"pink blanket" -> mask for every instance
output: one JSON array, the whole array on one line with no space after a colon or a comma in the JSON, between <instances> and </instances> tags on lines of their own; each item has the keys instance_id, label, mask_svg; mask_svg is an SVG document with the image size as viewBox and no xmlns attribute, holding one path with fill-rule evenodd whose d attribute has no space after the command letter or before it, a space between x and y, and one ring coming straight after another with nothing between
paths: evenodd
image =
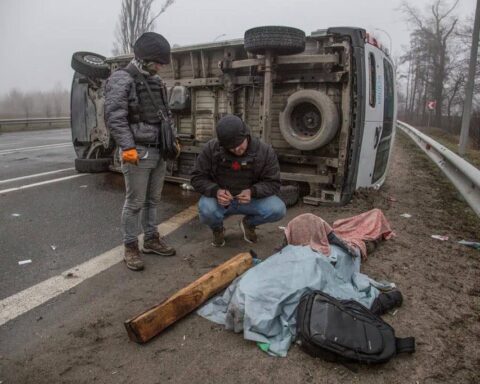
<instances>
[{"instance_id":1,"label":"pink blanket","mask_svg":"<svg viewBox=\"0 0 480 384\"><path fill-rule=\"evenodd\" d=\"M332 227L325 221L321 218L310 213L300 215L290 221L285 229L285 233L288 243L294 245L308 245L313 249L318 251L326 255L330 255L330 246L327 237L332 230L350 245L359 248L363 259L367 258L367 250L365 241L371 241L381 239L390 239L395 235L390 226L382 211L378 209L373 209L359 215L348 218L335 221Z\"/></svg>"}]
</instances>

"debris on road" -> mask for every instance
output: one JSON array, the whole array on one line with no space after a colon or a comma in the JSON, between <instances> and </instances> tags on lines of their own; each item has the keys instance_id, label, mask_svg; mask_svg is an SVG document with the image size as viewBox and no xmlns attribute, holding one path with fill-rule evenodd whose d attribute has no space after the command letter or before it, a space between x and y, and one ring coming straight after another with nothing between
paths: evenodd
<instances>
[{"instance_id":1,"label":"debris on road","mask_svg":"<svg viewBox=\"0 0 480 384\"><path fill-rule=\"evenodd\" d=\"M410 218L413 216L411 214L405 213L403 214L402 214L399 216L406 218Z\"/></svg>"},{"instance_id":2,"label":"debris on road","mask_svg":"<svg viewBox=\"0 0 480 384\"><path fill-rule=\"evenodd\" d=\"M31 263L33 261L30 259L26 259L28 260L24 260L18 261L18 265L22 265Z\"/></svg>"},{"instance_id":3,"label":"debris on road","mask_svg":"<svg viewBox=\"0 0 480 384\"><path fill-rule=\"evenodd\" d=\"M87 185L81 185L80 188L86 188L89 186Z\"/></svg>"},{"instance_id":4,"label":"debris on road","mask_svg":"<svg viewBox=\"0 0 480 384\"><path fill-rule=\"evenodd\" d=\"M442 241L448 241L449 239L449 237L445 235L431 235L432 238L435 239Z\"/></svg>"},{"instance_id":5,"label":"debris on road","mask_svg":"<svg viewBox=\"0 0 480 384\"><path fill-rule=\"evenodd\" d=\"M476 242L470 241L462 240L458 242L458 243L475 249L480 250L480 242Z\"/></svg>"},{"instance_id":6,"label":"debris on road","mask_svg":"<svg viewBox=\"0 0 480 384\"><path fill-rule=\"evenodd\" d=\"M240 253L226 262L217 267L201 277L166 300L143 313L125 322L125 326L130 339L138 343L142 343L146 342L161 332L166 328L192 311L202 304L208 299L229 285L234 279L242 274L253 266L253 256L249 253Z\"/></svg>"},{"instance_id":7,"label":"debris on road","mask_svg":"<svg viewBox=\"0 0 480 384\"><path fill-rule=\"evenodd\" d=\"M10 215L13 217L19 217L22 215L18 213L14 213Z\"/></svg>"},{"instance_id":8,"label":"debris on road","mask_svg":"<svg viewBox=\"0 0 480 384\"><path fill-rule=\"evenodd\" d=\"M56 250L57 246L58 245L50 245L51 248L54 252Z\"/></svg>"}]
</instances>

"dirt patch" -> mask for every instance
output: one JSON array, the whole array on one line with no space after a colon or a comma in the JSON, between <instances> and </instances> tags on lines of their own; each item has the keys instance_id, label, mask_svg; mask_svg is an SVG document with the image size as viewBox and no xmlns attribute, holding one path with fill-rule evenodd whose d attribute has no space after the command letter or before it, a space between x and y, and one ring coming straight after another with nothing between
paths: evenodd
<instances>
[{"instance_id":1,"label":"dirt patch","mask_svg":"<svg viewBox=\"0 0 480 384\"><path fill-rule=\"evenodd\" d=\"M177 245L178 258L164 258L146 257L147 269L141 273L132 273L120 264L78 286L76 295L70 295L41 312L43 322L35 322L38 329L31 330L28 315L14 324L9 336L13 334L21 346L7 354L0 352L1 382L6 383L270 383L476 383L480 382L480 252L458 244L458 239L480 240L480 221L464 203L427 157L406 138L399 134L386 184L380 191L360 191L345 207L313 207L301 204L289 210L288 217L280 223L265 226L259 229L260 243L252 247L261 258L268 257L282 241L282 234L278 227L302 212L313 212L330 222L360 213L375 207L382 209L397 235L393 240L382 243L362 266L362 271L374 278L395 282L404 295L404 304L399 310L383 317L395 328L398 336L416 336L417 350L415 354L395 358L386 364L374 367L354 366L349 368L310 357L293 345L286 358L272 358L263 353L251 342L193 314L188 316L145 345L138 345L129 341L122 322L157 303L233 255L251 248L242 239L238 226L238 217L227 221L226 246L220 249L210 247L211 233L195 220L168 238ZM40 337L22 336L19 327L40 333ZM434 234L449 236L449 241L440 241L430 237ZM405 213L411 214L410 218L401 217Z\"/></svg>"}]
</instances>

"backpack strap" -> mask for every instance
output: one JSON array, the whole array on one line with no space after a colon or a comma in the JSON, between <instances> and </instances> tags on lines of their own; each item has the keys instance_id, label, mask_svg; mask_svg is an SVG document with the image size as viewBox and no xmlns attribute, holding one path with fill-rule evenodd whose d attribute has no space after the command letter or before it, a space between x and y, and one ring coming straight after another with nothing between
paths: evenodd
<instances>
[{"instance_id":1,"label":"backpack strap","mask_svg":"<svg viewBox=\"0 0 480 384\"><path fill-rule=\"evenodd\" d=\"M400 353L411 353L415 352L415 339L414 337L410 337L402 338L395 337L396 350L397 354Z\"/></svg>"}]
</instances>

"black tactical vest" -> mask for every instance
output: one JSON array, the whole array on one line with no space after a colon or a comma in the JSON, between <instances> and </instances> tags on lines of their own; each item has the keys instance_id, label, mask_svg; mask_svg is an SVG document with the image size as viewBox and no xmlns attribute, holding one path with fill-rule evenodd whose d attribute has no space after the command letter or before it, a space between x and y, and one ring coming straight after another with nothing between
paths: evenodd
<instances>
[{"instance_id":1,"label":"black tactical vest","mask_svg":"<svg viewBox=\"0 0 480 384\"><path fill-rule=\"evenodd\" d=\"M162 120L162 114L167 117L168 111L166 104L167 97L165 88L161 80L158 76L141 76L137 68L133 64L129 64L123 69L126 71L134 78L134 89L129 96L129 101L128 106L129 110L129 114L128 118L130 123L134 123L143 122L151 124L159 124ZM153 101L149 93L145 84L145 80L148 83L154 99Z\"/></svg>"},{"instance_id":2,"label":"black tactical vest","mask_svg":"<svg viewBox=\"0 0 480 384\"><path fill-rule=\"evenodd\" d=\"M255 179L254 170L254 164L255 156L248 152L248 149L244 156L238 157L222 149L219 157L219 161L217 165L217 179L221 188L229 190L232 195L238 195L242 190L250 188L254 183Z\"/></svg>"}]
</instances>

